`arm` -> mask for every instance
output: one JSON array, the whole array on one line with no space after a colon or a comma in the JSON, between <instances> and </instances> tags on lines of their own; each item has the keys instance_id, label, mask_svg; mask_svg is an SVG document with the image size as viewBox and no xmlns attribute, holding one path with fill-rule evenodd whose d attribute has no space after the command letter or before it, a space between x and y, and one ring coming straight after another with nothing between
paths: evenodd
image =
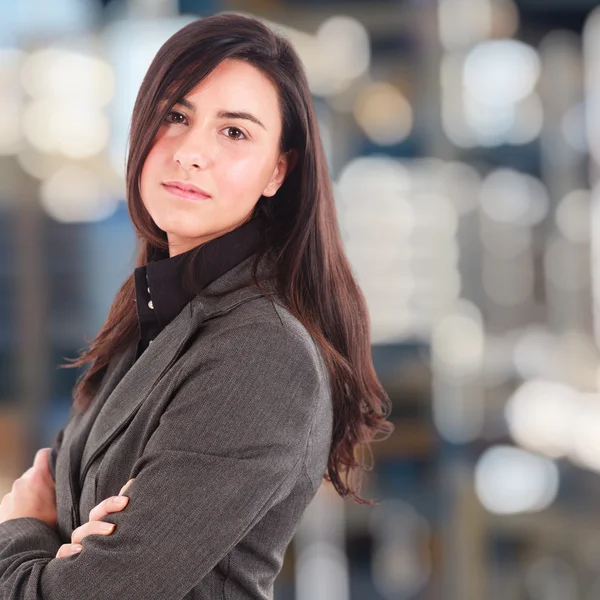
<instances>
[{"instance_id":1,"label":"arm","mask_svg":"<svg viewBox=\"0 0 600 600\"><path fill-rule=\"evenodd\" d=\"M33 520L21 519L0 524L1 539L10 539L0 547L0 579L5 600L44 598L48 600L112 600L165 599L181 598L205 576L273 506L289 494L302 469L314 412L314 403L321 390L314 350L278 324L253 323L225 332L189 373L184 373L164 414L130 476L135 478L127 492L131 499L126 511L105 516L105 521L117 524L112 536L90 536L83 540L81 553L65 559L52 559L47 555L57 547L32 552L25 548L40 548L40 524Z\"/></svg>"}]
</instances>

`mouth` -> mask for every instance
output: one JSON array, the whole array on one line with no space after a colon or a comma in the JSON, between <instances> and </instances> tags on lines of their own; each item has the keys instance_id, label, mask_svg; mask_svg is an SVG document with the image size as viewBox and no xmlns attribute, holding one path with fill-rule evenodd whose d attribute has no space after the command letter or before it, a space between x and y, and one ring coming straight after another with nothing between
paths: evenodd
<instances>
[{"instance_id":1,"label":"mouth","mask_svg":"<svg viewBox=\"0 0 600 600\"><path fill-rule=\"evenodd\" d=\"M191 200L199 201L208 200L211 196L203 190L191 184L184 184L180 182L165 182L160 184L170 193L176 196Z\"/></svg>"}]
</instances>

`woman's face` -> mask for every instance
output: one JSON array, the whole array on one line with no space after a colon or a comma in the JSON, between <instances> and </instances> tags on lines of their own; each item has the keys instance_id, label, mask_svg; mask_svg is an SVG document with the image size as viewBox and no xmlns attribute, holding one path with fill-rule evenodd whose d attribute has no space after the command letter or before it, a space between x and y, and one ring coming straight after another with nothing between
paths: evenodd
<instances>
[{"instance_id":1,"label":"woman's face","mask_svg":"<svg viewBox=\"0 0 600 600\"><path fill-rule=\"evenodd\" d=\"M174 105L158 132L142 169L140 186L143 203L158 227L167 233L170 256L174 256L229 232L248 220L260 196L273 196L283 182L288 168L288 154L279 154L281 119L276 88L266 76L254 66L238 60L227 59L222 62L184 98ZM169 181L195 185L210 196L181 197L175 188L165 186Z\"/></svg>"}]
</instances>

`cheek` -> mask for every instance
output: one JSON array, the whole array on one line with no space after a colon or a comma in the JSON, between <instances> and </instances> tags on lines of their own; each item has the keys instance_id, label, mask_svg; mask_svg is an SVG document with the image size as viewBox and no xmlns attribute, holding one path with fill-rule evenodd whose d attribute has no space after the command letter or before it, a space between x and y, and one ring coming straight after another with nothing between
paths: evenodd
<instances>
[{"instance_id":1,"label":"cheek","mask_svg":"<svg viewBox=\"0 0 600 600\"><path fill-rule=\"evenodd\" d=\"M164 143L157 142L150 150L146 158L142 172L142 177L150 180L151 173L154 172L154 168L164 163L166 155L166 148Z\"/></svg>"},{"instance_id":2,"label":"cheek","mask_svg":"<svg viewBox=\"0 0 600 600\"><path fill-rule=\"evenodd\" d=\"M249 157L242 159L238 159L230 162L222 172L222 181L228 192L235 193L238 198L247 196L256 199L262 192L269 180L272 171L265 160L257 160L256 157Z\"/></svg>"}]
</instances>

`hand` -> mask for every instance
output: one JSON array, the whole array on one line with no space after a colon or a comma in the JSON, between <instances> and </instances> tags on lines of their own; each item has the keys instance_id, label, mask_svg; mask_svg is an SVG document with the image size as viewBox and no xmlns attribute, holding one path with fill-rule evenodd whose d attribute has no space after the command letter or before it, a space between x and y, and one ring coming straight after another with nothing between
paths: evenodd
<instances>
[{"instance_id":1,"label":"hand","mask_svg":"<svg viewBox=\"0 0 600 600\"><path fill-rule=\"evenodd\" d=\"M109 513L120 511L127 506L129 499L127 496L121 496L135 478L128 481L121 489L118 496L113 496L104 500L90 511L88 522L73 530L70 544L63 544L59 549L55 558L67 557L82 551L81 541L89 535L94 534L110 535L115 530L115 525L100 520ZM124 504L119 504L116 500L119 498L125 498Z\"/></svg>"},{"instance_id":2,"label":"hand","mask_svg":"<svg viewBox=\"0 0 600 600\"><path fill-rule=\"evenodd\" d=\"M55 483L49 467L48 460L51 448L42 448L36 453L33 465L19 478L13 483L11 491L3 496L0 506L0 523L12 519L24 517L31 517L39 519L56 531L58 530L57 519Z\"/></svg>"}]
</instances>

